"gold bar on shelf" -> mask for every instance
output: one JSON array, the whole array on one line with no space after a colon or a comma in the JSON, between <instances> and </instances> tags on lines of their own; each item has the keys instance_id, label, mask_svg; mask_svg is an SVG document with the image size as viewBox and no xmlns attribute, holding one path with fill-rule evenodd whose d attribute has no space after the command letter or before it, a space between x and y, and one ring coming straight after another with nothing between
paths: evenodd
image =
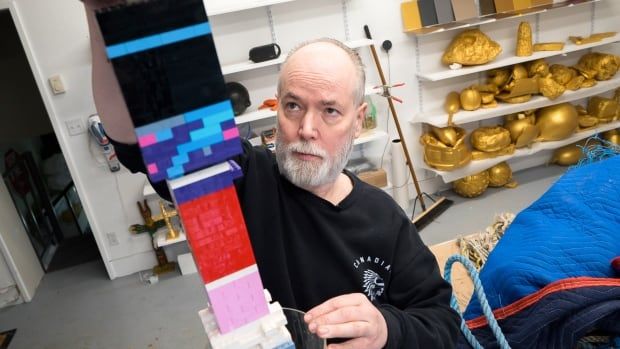
<instances>
[{"instance_id":1,"label":"gold bar on shelf","mask_svg":"<svg viewBox=\"0 0 620 349\"><path fill-rule=\"evenodd\" d=\"M549 42L545 43L538 43L533 45L533 48L534 52L543 51L560 51L564 49L565 43L561 42Z\"/></svg>"}]
</instances>

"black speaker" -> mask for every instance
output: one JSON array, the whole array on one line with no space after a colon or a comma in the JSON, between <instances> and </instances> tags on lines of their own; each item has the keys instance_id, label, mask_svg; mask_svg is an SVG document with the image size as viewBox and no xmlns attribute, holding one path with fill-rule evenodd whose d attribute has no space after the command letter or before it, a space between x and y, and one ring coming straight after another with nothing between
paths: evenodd
<instances>
[{"instance_id":1,"label":"black speaker","mask_svg":"<svg viewBox=\"0 0 620 349\"><path fill-rule=\"evenodd\" d=\"M254 62L257 63L266 61L278 58L280 56L281 50L279 45L275 43L271 44L255 47L249 50L249 59Z\"/></svg>"}]
</instances>

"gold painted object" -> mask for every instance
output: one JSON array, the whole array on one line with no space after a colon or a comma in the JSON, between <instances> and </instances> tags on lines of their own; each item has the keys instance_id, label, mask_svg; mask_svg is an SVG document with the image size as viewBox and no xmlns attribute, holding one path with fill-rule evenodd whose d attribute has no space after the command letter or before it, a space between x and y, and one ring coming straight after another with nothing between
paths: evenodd
<instances>
[{"instance_id":1,"label":"gold painted object","mask_svg":"<svg viewBox=\"0 0 620 349\"><path fill-rule=\"evenodd\" d=\"M526 66L528 70L528 76L531 77L538 76L543 77L547 76L550 72L550 68L548 63L543 59L538 59L533 61L526 64Z\"/></svg>"},{"instance_id":2,"label":"gold painted object","mask_svg":"<svg viewBox=\"0 0 620 349\"><path fill-rule=\"evenodd\" d=\"M460 96L458 92L452 91L447 96L444 105L444 109L447 114L448 112L448 126L452 126L453 124L453 115L457 113L460 109Z\"/></svg>"},{"instance_id":3,"label":"gold painted object","mask_svg":"<svg viewBox=\"0 0 620 349\"><path fill-rule=\"evenodd\" d=\"M564 85L568 84L571 80L577 76L577 72L575 69L559 64L553 64L549 69L550 73L553 75L553 79L560 84Z\"/></svg>"},{"instance_id":4,"label":"gold painted object","mask_svg":"<svg viewBox=\"0 0 620 349\"><path fill-rule=\"evenodd\" d=\"M620 64L620 60L616 55L595 52L591 52L581 57L575 68L588 79L594 79L600 81L610 80L618 71Z\"/></svg>"},{"instance_id":5,"label":"gold painted object","mask_svg":"<svg viewBox=\"0 0 620 349\"><path fill-rule=\"evenodd\" d=\"M563 85L559 83L554 80L552 75L550 74L546 77L538 79L538 83L541 94L551 100L556 99L564 93L566 89Z\"/></svg>"},{"instance_id":6,"label":"gold painted object","mask_svg":"<svg viewBox=\"0 0 620 349\"><path fill-rule=\"evenodd\" d=\"M520 57L531 56L533 53L532 34L532 30L529 22L521 22L519 25L517 35L516 56Z\"/></svg>"},{"instance_id":7,"label":"gold painted object","mask_svg":"<svg viewBox=\"0 0 620 349\"><path fill-rule=\"evenodd\" d=\"M512 171L509 165L505 162L502 162L492 167L487 170L489 175L489 187L502 187L511 182L512 180Z\"/></svg>"},{"instance_id":8,"label":"gold painted object","mask_svg":"<svg viewBox=\"0 0 620 349\"><path fill-rule=\"evenodd\" d=\"M591 35L587 37L575 36L569 36L569 40L571 40L574 44L579 45L581 45L591 43L598 42L606 38L615 36L617 32L604 32L600 33L596 33Z\"/></svg>"},{"instance_id":9,"label":"gold painted object","mask_svg":"<svg viewBox=\"0 0 620 349\"><path fill-rule=\"evenodd\" d=\"M594 127L598 125L599 121L600 120L596 117L588 115L579 115L578 117L579 131L583 131Z\"/></svg>"},{"instance_id":10,"label":"gold painted object","mask_svg":"<svg viewBox=\"0 0 620 349\"><path fill-rule=\"evenodd\" d=\"M528 77L528 71L526 67L522 64L514 64L512 72L512 76L511 76L513 80L517 80L524 79Z\"/></svg>"},{"instance_id":11,"label":"gold painted object","mask_svg":"<svg viewBox=\"0 0 620 349\"><path fill-rule=\"evenodd\" d=\"M581 88L585 80L585 77L581 75L577 76L576 76L568 82L565 86L567 90L575 91Z\"/></svg>"},{"instance_id":12,"label":"gold painted object","mask_svg":"<svg viewBox=\"0 0 620 349\"><path fill-rule=\"evenodd\" d=\"M539 93L539 78L535 77L529 78L528 77L514 80L509 84L509 92L500 93L497 97L500 99L505 100L526 95L536 94Z\"/></svg>"},{"instance_id":13,"label":"gold painted object","mask_svg":"<svg viewBox=\"0 0 620 349\"><path fill-rule=\"evenodd\" d=\"M474 88L467 88L462 91L460 95L460 103L461 107L465 110L472 111L480 108L482 101L481 96L479 91Z\"/></svg>"},{"instance_id":14,"label":"gold painted object","mask_svg":"<svg viewBox=\"0 0 620 349\"><path fill-rule=\"evenodd\" d=\"M597 83L598 82L594 79L589 79L587 78L582 82L581 87L582 88L589 88L595 86Z\"/></svg>"},{"instance_id":15,"label":"gold painted object","mask_svg":"<svg viewBox=\"0 0 620 349\"><path fill-rule=\"evenodd\" d=\"M616 117L616 113L618 109L618 102L614 99L607 98L598 96L594 96L589 99L587 108L588 114L597 118L598 118L601 123L607 123L612 121Z\"/></svg>"},{"instance_id":16,"label":"gold painted object","mask_svg":"<svg viewBox=\"0 0 620 349\"><path fill-rule=\"evenodd\" d=\"M442 143L449 147L453 147L456 143L458 139L457 129L454 127L447 127L441 128L435 127L431 125L431 131L434 136Z\"/></svg>"},{"instance_id":17,"label":"gold painted object","mask_svg":"<svg viewBox=\"0 0 620 349\"><path fill-rule=\"evenodd\" d=\"M564 42L550 42L546 43L538 43L533 45L533 50L534 52L543 51L559 51L563 50L564 46Z\"/></svg>"},{"instance_id":18,"label":"gold painted object","mask_svg":"<svg viewBox=\"0 0 620 349\"><path fill-rule=\"evenodd\" d=\"M487 83L489 84L477 85L472 86L481 93L490 93L494 95L498 94L499 92L499 87L496 85L491 83Z\"/></svg>"},{"instance_id":19,"label":"gold painted object","mask_svg":"<svg viewBox=\"0 0 620 349\"><path fill-rule=\"evenodd\" d=\"M620 145L620 129L614 129L602 133L601 136L603 139L608 141L617 145Z\"/></svg>"},{"instance_id":20,"label":"gold painted object","mask_svg":"<svg viewBox=\"0 0 620 349\"><path fill-rule=\"evenodd\" d=\"M557 164L563 166L569 166L577 164L583 155L582 149L577 146L577 144L572 144L556 149L553 153L550 163Z\"/></svg>"},{"instance_id":21,"label":"gold painted object","mask_svg":"<svg viewBox=\"0 0 620 349\"><path fill-rule=\"evenodd\" d=\"M471 135L471 142L473 147L478 150L485 152L493 152L501 150L511 144L510 132L505 128L498 126L494 126L490 127L481 127L473 131Z\"/></svg>"},{"instance_id":22,"label":"gold painted object","mask_svg":"<svg viewBox=\"0 0 620 349\"><path fill-rule=\"evenodd\" d=\"M457 194L467 198L471 198L476 197L484 193L488 187L489 183L489 176L486 170L477 174L471 175L460 179L453 182L453 189Z\"/></svg>"},{"instance_id":23,"label":"gold painted object","mask_svg":"<svg viewBox=\"0 0 620 349\"><path fill-rule=\"evenodd\" d=\"M579 116L580 115L587 115L588 113L587 109L581 105L575 105L575 108Z\"/></svg>"},{"instance_id":24,"label":"gold painted object","mask_svg":"<svg viewBox=\"0 0 620 349\"><path fill-rule=\"evenodd\" d=\"M495 99L495 94L487 92L481 92L480 94L482 103L485 104L492 103Z\"/></svg>"},{"instance_id":25,"label":"gold painted object","mask_svg":"<svg viewBox=\"0 0 620 349\"><path fill-rule=\"evenodd\" d=\"M520 96L519 97L505 98L501 94L496 96L496 98L507 103L513 104L517 104L527 102L532 99L532 94Z\"/></svg>"},{"instance_id":26,"label":"gold painted object","mask_svg":"<svg viewBox=\"0 0 620 349\"><path fill-rule=\"evenodd\" d=\"M503 86L507 83L510 78L511 74L510 70L506 68L500 68L498 69L493 69L488 72L488 76L487 83L495 85L499 87Z\"/></svg>"},{"instance_id":27,"label":"gold painted object","mask_svg":"<svg viewBox=\"0 0 620 349\"><path fill-rule=\"evenodd\" d=\"M492 108L494 108L498 106L498 105L497 101L493 100L491 102L482 104L482 106L481 107L485 109Z\"/></svg>"},{"instance_id":28,"label":"gold painted object","mask_svg":"<svg viewBox=\"0 0 620 349\"><path fill-rule=\"evenodd\" d=\"M452 147L450 147L438 140L435 136L430 133L425 133L420 139L420 140L424 147L424 161L430 166L443 171L450 171L462 167L471 161L471 152L465 143L464 140L466 133L464 129L455 127L457 134L457 143Z\"/></svg>"},{"instance_id":29,"label":"gold painted object","mask_svg":"<svg viewBox=\"0 0 620 349\"><path fill-rule=\"evenodd\" d=\"M442 60L443 64L448 65L455 63L466 65L478 65L487 63L495 59L502 50L500 45L496 42L492 40L486 35L478 29L471 29L461 33L454 38L443 55Z\"/></svg>"},{"instance_id":30,"label":"gold painted object","mask_svg":"<svg viewBox=\"0 0 620 349\"><path fill-rule=\"evenodd\" d=\"M578 114L576 109L571 103L563 103L555 105L541 108L536 111L536 124L540 130L540 135L537 141L555 141L567 138L575 132L578 127Z\"/></svg>"},{"instance_id":31,"label":"gold painted object","mask_svg":"<svg viewBox=\"0 0 620 349\"><path fill-rule=\"evenodd\" d=\"M514 154L515 148L516 148L514 144L509 144L508 146L504 148L497 151L491 152L486 152L477 150L473 150L472 153L472 160L476 161L478 160L482 160L494 158L500 156L510 155Z\"/></svg>"},{"instance_id":32,"label":"gold painted object","mask_svg":"<svg viewBox=\"0 0 620 349\"><path fill-rule=\"evenodd\" d=\"M535 124L536 119L532 110L529 114L522 113L506 116L503 127L509 130L512 142L514 143L517 148L528 146L538 137L540 130Z\"/></svg>"}]
</instances>

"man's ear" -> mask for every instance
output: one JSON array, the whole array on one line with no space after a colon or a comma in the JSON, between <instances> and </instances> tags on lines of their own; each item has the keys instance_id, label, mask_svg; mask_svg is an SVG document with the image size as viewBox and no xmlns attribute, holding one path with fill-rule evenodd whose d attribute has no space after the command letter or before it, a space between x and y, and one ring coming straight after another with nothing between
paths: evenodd
<instances>
[{"instance_id":1,"label":"man's ear","mask_svg":"<svg viewBox=\"0 0 620 349\"><path fill-rule=\"evenodd\" d=\"M358 108L356 112L355 125L355 135L356 139L361 133L363 127L363 123L366 115L367 108L368 106L366 102L364 102Z\"/></svg>"}]
</instances>

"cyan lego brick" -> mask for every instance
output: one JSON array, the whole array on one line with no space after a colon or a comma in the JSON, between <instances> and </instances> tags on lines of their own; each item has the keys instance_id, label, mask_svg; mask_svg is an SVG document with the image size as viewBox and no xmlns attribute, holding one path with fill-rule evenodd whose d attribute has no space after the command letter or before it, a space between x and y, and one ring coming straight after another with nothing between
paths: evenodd
<instances>
[{"instance_id":1,"label":"cyan lego brick","mask_svg":"<svg viewBox=\"0 0 620 349\"><path fill-rule=\"evenodd\" d=\"M204 119L210 122L221 122L233 119L234 121L234 113L230 102L228 99L220 102L198 108L194 110L185 113L184 117L187 123L193 121L200 119Z\"/></svg>"},{"instance_id":2,"label":"cyan lego brick","mask_svg":"<svg viewBox=\"0 0 620 349\"><path fill-rule=\"evenodd\" d=\"M182 144L178 146L179 153L188 153L208 146L212 146L212 145L223 141L223 135L220 133L211 136L202 138L197 140L193 140L187 143Z\"/></svg>"},{"instance_id":3,"label":"cyan lego brick","mask_svg":"<svg viewBox=\"0 0 620 349\"><path fill-rule=\"evenodd\" d=\"M179 126L187 124L183 115L178 115L176 116L170 117L162 120L141 126L135 128L135 131L138 136L139 137L146 134L156 133L164 129L173 129Z\"/></svg>"},{"instance_id":4,"label":"cyan lego brick","mask_svg":"<svg viewBox=\"0 0 620 349\"><path fill-rule=\"evenodd\" d=\"M156 137L158 142L160 142L168 140L173 139L173 134L171 129L164 129L156 133Z\"/></svg>"},{"instance_id":5,"label":"cyan lego brick","mask_svg":"<svg viewBox=\"0 0 620 349\"><path fill-rule=\"evenodd\" d=\"M194 141L214 136L218 134L221 134L223 130L219 124L220 123L210 123L207 125L205 125L201 128L190 132L190 138Z\"/></svg>"},{"instance_id":6,"label":"cyan lego brick","mask_svg":"<svg viewBox=\"0 0 620 349\"><path fill-rule=\"evenodd\" d=\"M172 161L173 165L177 166L182 165L190 161L189 157L188 155L184 153L185 154L180 154L176 156L172 157Z\"/></svg>"}]
</instances>

